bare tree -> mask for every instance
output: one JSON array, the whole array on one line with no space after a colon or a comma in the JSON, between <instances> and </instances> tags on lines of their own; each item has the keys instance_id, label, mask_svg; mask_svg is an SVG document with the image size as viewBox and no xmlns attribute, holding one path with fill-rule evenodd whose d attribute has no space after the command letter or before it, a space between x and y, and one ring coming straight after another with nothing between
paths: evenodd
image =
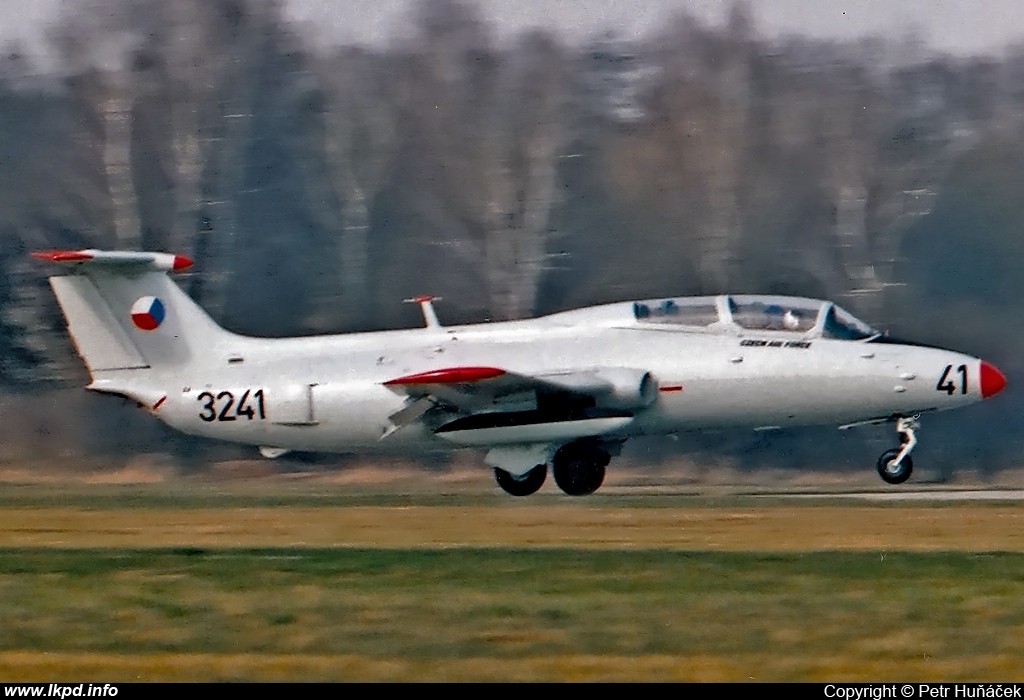
<instances>
[{"instance_id":1,"label":"bare tree","mask_svg":"<svg viewBox=\"0 0 1024 700\"><path fill-rule=\"evenodd\" d=\"M707 166L707 192L709 219L704 234L700 237L701 247L699 270L702 286L707 293L719 293L726 290L735 277L735 262L742 237L741 192L749 134L749 114L751 107L751 58L753 53L752 22L750 10L746 3L737 1L732 6L723 40L711 41L713 79L717 89L720 114L716 120L702 125L709 133L699 160Z\"/></svg>"},{"instance_id":2,"label":"bare tree","mask_svg":"<svg viewBox=\"0 0 1024 700\"><path fill-rule=\"evenodd\" d=\"M505 319L524 317L534 311L538 287L547 264L547 247L552 234L552 211L557 203L557 163L566 141L567 60L557 42L539 31L522 36L516 48L500 54L491 50L476 18L466 7L448 0L427 3L423 20L424 44L415 95L411 102L423 124L426 169L422 176L419 206L439 240L461 262L477 272L486 290L491 317Z\"/></svg>"},{"instance_id":3,"label":"bare tree","mask_svg":"<svg viewBox=\"0 0 1024 700\"><path fill-rule=\"evenodd\" d=\"M870 123L875 115L873 107L869 112L867 88L860 83L855 73L850 78L827 90L821 103L823 107L824 139L829 178L828 190L832 197L835 211L834 245L840 270L845 278L841 283L841 293L877 293L882 287L873 265L867 226L867 202L871 176L875 168L876 146L878 138L877 127Z\"/></svg>"},{"instance_id":4,"label":"bare tree","mask_svg":"<svg viewBox=\"0 0 1024 700\"><path fill-rule=\"evenodd\" d=\"M118 66L104 76L105 90L99 106L105 127L104 152L104 162L114 214L116 248L124 250L138 250L140 246L140 226L136 187L131 164L132 114L134 93L131 69L124 66Z\"/></svg>"},{"instance_id":5,"label":"bare tree","mask_svg":"<svg viewBox=\"0 0 1024 700\"><path fill-rule=\"evenodd\" d=\"M332 190L332 196L310 192L309 202L325 229L334 233L334 255L328 268L333 274L326 279L338 281L321 289L315 313L321 320L313 325L327 325L326 319L338 315L350 322L361 325L368 321L371 304L370 215L375 197L386 183L398 145L397 123L399 106L389 88L393 76L388 74L380 58L363 50L353 48L340 51L316 61L316 74L323 93L323 151L329 171L326 181ZM315 176L308 178L310 183L317 183L321 178ZM302 160L307 164L316 161L311 157ZM336 301L339 295L341 300L340 308Z\"/></svg>"},{"instance_id":6,"label":"bare tree","mask_svg":"<svg viewBox=\"0 0 1024 700\"><path fill-rule=\"evenodd\" d=\"M215 4L199 0L163 0L159 17L164 23L166 42L161 51L167 67L170 119L170 132L173 166L175 211L168 248L188 254L193 251L197 239L202 198L201 183L205 165L214 146L210 133L216 121L216 91L224 82L224 75L233 56L231 51L223 51L215 46L231 34L223 26L237 20L236 12L227 7L217 16Z\"/></svg>"},{"instance_id":7,"label":"bare tree","mask_svg":"<svg viewBox=\"0 0 1024 700\"><path fill-rule=\"evenodd\" d=\"M525 37L515 53L506 83L498 83L509 89L493 101L493 132L484 142L487 203L484 212L486 230L484 243L486 271L492 308L499 318L521 318L534 312L537 291L547 263L547 245L552 234L551 213L557 202L557 161L564 148L566 135L564 95L566 91L566 75L558 68L566 63L557 45L546 34L534 33Z\"/></svg>"},{"instance_id":8,"label":"bare tree","mask_svg":"<svg viewBox=\"0 0 1024 700\"><path fill-rule=\"evenodd\" d=\"M182 131L176 150L182 179L194 177L198 162L202 163L201 187L204 195L200 211L205 223L198 235L204 239L206 258L200 266L199 287L204 303L214 317L223 320L228 314L228 296L233 268L242 242L239 227L238 197L242 188L257 88L259 84L257 73L263 55L269 47L269 39L279 18L268 9L257 3L225 2L218 7L216 30L210 38L219 42L220 58L214 59L207 67L214 82L213 112L208 120L180 114ZM212 134L209 149L202 158L201 143L188 132L193 125L209 128ZM181 220L187 221L189 214L187 209L180 209Z\"/></svg>"},{"instance_id":9,"label":"bare tree","mask_svg":"<svg viewBox=\"0 0 1024 700\"><path fill-rule=\"evenodd\" d=\"M83 110L93 115L100 130L82 134L83 140L98 142L101 152L101 161L106 180L105 206L110 210L110 222L93 221L94 225L109 232L109 246L126 249L137 249L139 244L139 214L131 163L132 117L134 86L128 62L135 40L129 26L124 3L117 0L81 0L71 8L60 31L54 38L65 70L73 75L72 87Z\"/></svg>"}]
</instances>

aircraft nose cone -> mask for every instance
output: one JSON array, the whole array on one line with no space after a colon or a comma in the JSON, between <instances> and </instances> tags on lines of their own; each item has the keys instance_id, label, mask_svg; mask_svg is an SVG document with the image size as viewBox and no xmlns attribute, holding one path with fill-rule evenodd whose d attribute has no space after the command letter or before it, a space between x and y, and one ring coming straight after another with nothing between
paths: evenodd
<instances>
[{"instance_id":1,"label":"aircraft nose cone","mask_svg":"<svg viewBox=\"0 0 1024 700\"><path fill-rule=\"evenodd\" d=\"M980 366L980 381L981 393L983 398L988 398L997 394L1006 386L1006 378L996 367L982 360Z\"/></svg>"}]
</instances>

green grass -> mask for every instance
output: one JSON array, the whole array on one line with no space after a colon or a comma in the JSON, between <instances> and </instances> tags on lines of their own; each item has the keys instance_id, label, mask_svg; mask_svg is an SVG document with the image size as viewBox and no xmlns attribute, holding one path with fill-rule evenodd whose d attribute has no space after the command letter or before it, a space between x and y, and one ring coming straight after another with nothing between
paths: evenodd
<instances>
[{"instance_id":1,"label":"green grass","mask_svg":"<svg viewBox=\"0 0 1024 700\"><path fill-rule=\"evenodd\" d=\"M1020 658L1024 635L1024 554L821 553L781 554L503 550L17 550L0 550L0 652L97 653L123 656L155 654L239 654L331 656L432 664L497 659L513 674L515 661L551 657L604 657L618 659L628 677L629 658L775 659L773 676L758 680L803 680L826 659L864 665L929 663L964 679L961 662L973 660L974 670Z\"/></svg>"}]
</instances>

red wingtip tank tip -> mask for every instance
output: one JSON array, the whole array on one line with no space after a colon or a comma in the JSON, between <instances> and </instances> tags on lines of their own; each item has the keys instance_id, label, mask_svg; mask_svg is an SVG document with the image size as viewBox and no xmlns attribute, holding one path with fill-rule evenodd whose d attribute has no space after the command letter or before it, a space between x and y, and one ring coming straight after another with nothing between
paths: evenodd
<instances>
[{"instance_id":1,"label":"red wingtip tank tip","mask_svg":"<svg viewBox=\"0 0 1024 700\"><path fill-rule=\"evenodd\" d=\"M79 251L38 251L30 253L30 257L36 260L59 263L60 262L78 262L91 260L94 257L90 254Z\"/></svg>"},{"instance_id":2,"label":"red wingtip tank tip","mask_svg":"<svg viewBox=\"0 0 1024 700\"><path fill-rule=\"evenodd\" d=\"M999 393L1006 385L1007 381L1005 375L992 364L982 361L980 367L980 384L982 397L987 399Z\"/></svg>"},{"instance_id":3,"label":"red wingtip tank tip","mask_svg":"<svg viewBox=\"0 0 1024 700\"><path fill-rule=\"evenodd\" d=\"M184 256L176 255L174 257L172 268L176 271L184 270L189 268L193 265L193 261L189 258Z\"/></svg>"},{"instance_id":4,"label":"red wingtip tank tip","mask_svg":"<svg viewBox=\"0 0 1024 700\"><path fill-rule=\"evenodd\" d=\"M402 377L384 382L384 386L400 386L432 384L454 384L469 383L497 377L505 374L505 370L489 367L458 367L430 371Z\"/></svg>"}]
</instances>

